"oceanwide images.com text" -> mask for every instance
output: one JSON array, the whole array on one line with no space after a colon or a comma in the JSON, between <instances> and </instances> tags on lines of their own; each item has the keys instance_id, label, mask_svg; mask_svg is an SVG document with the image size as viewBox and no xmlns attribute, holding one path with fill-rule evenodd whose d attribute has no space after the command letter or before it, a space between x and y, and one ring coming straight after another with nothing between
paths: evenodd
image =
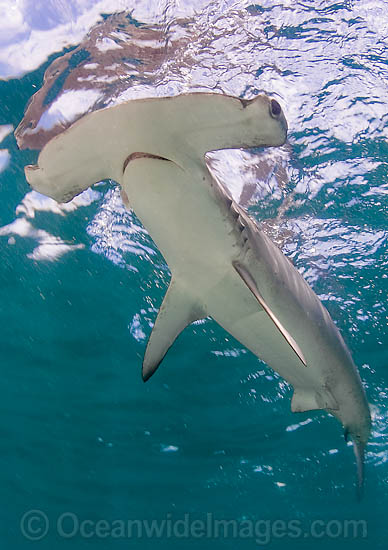
<instances>
[{"instance_id":1,"label":"oceanwide images.com text","mask_svg":"<svg viewBox=\"0 0 388 550\"><path fill-rule=\"evenodd\" d=\"M297 519L284 520L254 519L243 518L239 519L221 519L208 512L203 518L186 513L178 518L169 513L162 519L94 519L84 518L72 512L64 512L56 517L49 517L43 510L30 510L24 513L20 521L21 534L27 539L37 541L53 534L61 538L68 539L80 538L87 539L186 539L233 539L238 540L249 539L253 540L259 545L266 545L276 539L299 539L303 538L318 539L354 539L367 537L367 521L362 519L328 520L316 519L308 523Z\"/></svg>"}]
</instances>

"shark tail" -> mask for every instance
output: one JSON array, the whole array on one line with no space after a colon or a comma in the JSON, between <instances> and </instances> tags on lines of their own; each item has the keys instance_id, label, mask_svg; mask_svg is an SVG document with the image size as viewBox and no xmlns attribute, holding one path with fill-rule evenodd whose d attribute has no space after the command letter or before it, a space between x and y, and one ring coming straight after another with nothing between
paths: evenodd
<instances>
[{"instance_id":1,"label":"shark tail","mask_svg":"<svg viewBox=\"0 0 388 550\"><path fill-rule=\"evenodd\" d=\"M362 500L364 489L365 466L364 465L365 449L366 445L355 436L352 435L348 428L345 428L344 435L345 440L347 443L351 437L353 444L354 455L356 459L357 473L357 496L358 500Z\"/></svg>"},{"instance_id":2,"label":"shark tail","mask_svg":"<svg viewBox=\"0 0 388 550\"><path fill-rule=\"evenodd\" d=\"M365 444L356 438L352 438L353 440L353 448L356 460L357 472L357 496L358 500L362 500L364 489L364 474L365 468L364 464L365 448Z\"/></svg>"}]
</instances>

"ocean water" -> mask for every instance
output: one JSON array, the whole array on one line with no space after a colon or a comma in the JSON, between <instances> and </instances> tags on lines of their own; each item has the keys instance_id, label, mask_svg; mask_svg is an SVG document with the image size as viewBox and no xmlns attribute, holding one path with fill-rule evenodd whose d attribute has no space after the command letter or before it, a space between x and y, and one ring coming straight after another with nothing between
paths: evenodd
<instances>
[{"instance_id":1,"label":"ocean water","mask_svg":"<svg viewBox=\"0 0 388 550\"><path fill-rule=\"evenodd\" d=\"M204 548L386 548L388 495L387 380L388 202L388 74L387 53L388 3L384 0L223 2L44 1L0 2L0 307L2 384L0 433L1 549L54 548ZM373 431L367 451L365 497L356 500L353 448L345 444L340 423L322 411L294 414L290 410L291 388L210 319L192 325L183 332L152 379L144 385L139 373L148 335L169 281L168 267L133 212L125 211L115 182L101 182L66 205L58 205L28 188L22 168L37 159L37 149L18 148L13 132L25 117L17 133L20 147L37 147L82 114L133 97L171 95L195 89L212 90L250 98L262 92L271 93L283 105L289 125L289 143L275 151L225 151L208 155L211 169L290 257L324 303L340 329L359 368L373 413ZM30 99L44 84L43 90L26 108Z\"/></svg>"}]
</instances>

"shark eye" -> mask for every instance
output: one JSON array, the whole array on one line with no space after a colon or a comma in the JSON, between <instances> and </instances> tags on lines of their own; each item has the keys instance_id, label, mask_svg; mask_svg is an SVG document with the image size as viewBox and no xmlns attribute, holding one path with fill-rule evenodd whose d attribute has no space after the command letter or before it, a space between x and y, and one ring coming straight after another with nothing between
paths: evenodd
<instances>
[{"instance_id":1,"label":"shark eye","mask_svg":"<svg viewBox=\"0 0 388 550\"><path fill-rule=\"evenodd\" d=\"M270 113L272 117L277 118L278 118L281 113L282 110L280 105L275 99L271 99L270 102Z\"/></svg>"}]
</instances>

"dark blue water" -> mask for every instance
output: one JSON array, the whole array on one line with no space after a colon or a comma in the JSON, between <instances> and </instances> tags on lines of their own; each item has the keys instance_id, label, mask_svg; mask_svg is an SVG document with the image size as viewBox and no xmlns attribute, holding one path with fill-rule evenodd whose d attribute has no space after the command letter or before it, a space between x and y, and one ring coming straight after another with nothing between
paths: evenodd
<instances>
[{"instance_id":1,"label":"dark blue water","mask_svg":"<svg viewBox=\"0 0 388 550\"><path fill-rule=\"evenodd\" d=\"M277 548L386 548L388 493L387 385L388 197L388 76L387 53L388 4L384 1L245 2L185 3L64 2L54 1L6 5L0 24L0 132L5 136L0 145L0 343L2 374L0 437L1 548L16 550L30 548L253 548L259 545ZM114 182L103 182L66 205L58 205L29 189L22 168L37 159L36 151L18 149L12 131L21 122L28 99L42 86L44 73L56 56L78 55L55 73L56 85L31 128L42 127L44 136L59 119L64 126L85 112L131 97L174 94L194 89L212 89L250 98L263 91L275 95L284 107L289 125L289 143L279 150L213 153L209 161L215 173L293 260L335 319L358 365L371 405L374 423L366 460L366 486L363 501L355 500L355 466L351 447L344 442L340 424L322 411L299 414L290 413L291 388L209 319L186 328L153 378L144 386L139 373L146 341L169 280L168 267L133 213L125 211ZM135 32L139 50L129 48L118 66L107 70L106 52L116 52ZM99 20L102 24L78 47L85 35ZM109 66L119 63L114 53Z\"/></svg>"}]
</instances>

